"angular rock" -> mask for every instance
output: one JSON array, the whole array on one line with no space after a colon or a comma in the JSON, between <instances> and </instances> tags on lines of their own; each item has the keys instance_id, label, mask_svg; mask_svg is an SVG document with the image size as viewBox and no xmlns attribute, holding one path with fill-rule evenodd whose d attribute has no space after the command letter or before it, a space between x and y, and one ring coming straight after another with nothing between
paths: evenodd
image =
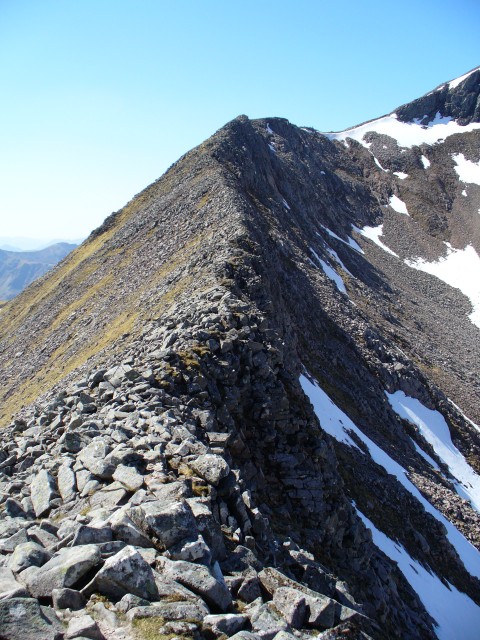
<instances>
[{"instance_id":1,"label":"angular rock","mask_svg":"<svg viewBox=\"0 0 480 640\"><path fill-rule=\"evenodd\" d=\"M10 558L8 562L8 566L14 573L18 573L31 566L35 566L40 567L50 560L53 555L40 545L32 541L22 544L18 545Z\"/></svg>"},{"instance_id":2,"label":"angular rock","mask_svg":"<svg viewBox=\"0 0 480 640\"><path fill-rule=\"evenodd\" d=\"M177 620L202 621L209 613L207 608L202 602L185 602L177 601L175 602L159 602L148 606L136 607L129 610L127 614L127 619L131 621L146 618L160 618L164 620Z\"/></svg>"},{"instance_id":3,"label":"angular rock","mask_svg":"<svg viewBox=\"0 0 480 640\"><path fill-rule=\"evenodd\" d=\"M0 553L10 553L14 551L18 545L23 544L28 542L27 532L24 528L20 530L8 538L0 541Z\"/></svg>"},{"instance_id":4,"label":"angular rock","mask_svg":"<svg viewBox=\"0 0 480 640\"><path fill-rule=\"evenodd\" d=\"M110 527L92 527L85 525L81 525L77 530L71 545L75 546L108 542L112 541L112 531Z\"/></svg>"},{"instance_id":5,"label":"angular rock","mask_svg":"<svg viewBox=\"0 0 480 640\"><path fill-rule=\"evenodd\" d=\"M94 493L90 498L90 504L92 508L101 507L105 509L111 509L119 505L127 497L127 490L118 482L113 482L97 492L96 487L93 489Z\"/></svg>"},{"instance_id":6,"label":"angular rock","mask_svg":"<svg viewBox=\"0 0 480 640\"><path fill-rule=\"evenodd\" d=\"M298 590L288 587L280 587L275 592L273 598L273 604L292 628L299 629L304 625L307 613L307 608L305 596Z\"/></svg>"},{"instance_id":7,"label":"angular rock","mask_svg":"<svg viewBox=\"0 0 480 640\"><path fill-rule=\"evenodd\" d=\"M113 479L121 483L127 490L132 492L136 491L141 488L144 482L144 478L138 471L135 467L131 467L119 464L113 474Z\"/></svg>"},{"instance_id":8,"label":"angular rock","mask_svg":"<svg viewBox=\"0 0 480 640\"><path fill-rule=\"evenodd\" d=\"M3 600L13 598L25 598L30 596L23 585L17 582L11 569L4 567L0 567L0 600ZM1 636L1 628L0 630L0 638Z\"/></svg>"},{"instance_id":9,"label":"angular rock","mask_svg":"<svg viewBox=\"0 0 480 640\"><path fill-rule=\"evenodd\" d=\"M203 622L203 626L211 630L217 636L224 634L228 636L232 636L244 628L248 621L247 616L236 614L219 614L215 615L209 615L204 618Z\"/></svg>"},{"instance_id":10,"label":"angular rock","mask_svg":"<svg viewBox=\"0 0 480 640\"><path fill-rule=\"evenodd\" d=\"M172 561L162 557L159 561L159 567L162 573L171 579L175 580L203 598L208 604L224 612L232 604L232 597L223 579L221 581L214 577L210 571L206 566L183 561Z\"/></svg>"},{"instance_id":11,"label":"angular rock","mask_svg":"<svg viewBox=\"0 0 480 640\"><path fill-rule=\"evenodd\" d=\"M205 454L188 463L189 465L198 475L209 483L216 487L220 482L224 478L229 474L230 470L229 466L225 460L220 456L213 454Z\"/></svg>"},{"instance_id":12,"label":"angular rock","mask_svg":"<svg viewBox=\"0 0 480 640\"><path fill-rule=\"evenodd\" d=\"M191 510L187 503L183 500L176 502L157 500L158 501L147 502L139 506L130 509L127 514L134 523L146 535L154 538L158 547L166 549L186 538L197 534L197 528L195 519Z\"/></svg>"},{"instance_id":13,"label":"angular rock","mask_svg":"<svg viewBox=\"0 0 480 640\"><path fill-rule=\"evenodd\" d=\"M52 589L52 598L54 609L69 609L73 611L83 609L87 603L86 599L79 591L67 588Z\"/></svg>"},{"instance_id":14,"label":"angular rock","mask_svg":"<svg viewBox=\"0 0 480 640\"><path fill-rule=\"evenodd\" d=\"M74 498L77 490L75 473L71 468L69 464L65 463L60 466L58 472L57 479L59 492L64 502L68 502Z\"/></svg>"},{"instance_id":15,"label":"angular rock","mask_svg":"<svg viewBox=\"0 0 480 640\"><path fill-rule=\"evenodd\" d=\"M279 631L288 631L291 629L286 621L275 609L272 605L272 603L267 603L260 606L253 611L250 617L251 624L253 632L265 640L272 640Z\"/></svg>"},{"instance_id":16,"label":"angular rock","mask_svg":"<svg viewBox=\"0 0 480 640\"><path fill-rule=\"evenodd\" d=\"M245 574L245 576L239 588L238 587L237 597L241 600L246 603L250 603L252 602L261 596L260 583L257 572L253 569L249 569Z\"/></svg>"},{"instance_id":17,"label":"angular rock","mask_svg":"<svg viewBox=\"0 0 480 640\"><path fill-rule=\"evenodd\" d=\"M126 544L144 548L149 548L153 546L150 538L141 531L132 521L128 515L129 507L124 507L117 510L111 517L109 522L115 539L117 540L124 541Z\"/></svg>"},{"instance_id":18,"label":"angular rock","mask_svg":"<svg viewBox=\"0 0 480 640\"><path fill-rule=\"evenodd\" d=\"M338 604L331 598L317 594L317 597L306 596L306 600L309 612L308 619L308 623L309 625L319 629L327 629L333 627L335 623L335 617Z\"/></svg>"},{"instance_id":19,"label":"angular rock","mask_svg":"<svg viewBox=\"0 0 480 640\"><path fill-rule=\"evenodd\" d=\"M80 452L78 455L78 460L80 460L86 469L96 476L102 479L111 479L115 470L115 466L108 454L110 453L110 449L102 437L96 437L84 448Z\"/></svg>"},{"instance_id":20,"label":"angular rock","mask_svg":"<svg viewBox=\"0 0 480 640\"><path fill-rule=\"evenodd\" d=\"M36 517L40 517L49 511L51 503L58 496L56 484L54 478L46 470L42 469L34 478L31 484L31 498Z\"/></svg>"},{"instance_id":21,"label":"angular rock","mask_svg":"<svg viewBox=\"0 0 480 640\"><path fill-rule=\"evenodd\" d=\"M56 554L44 565L32 574L25 578L26 585L32 596L39 598L44 597L50 597L52 590L57 588L72 587L86 574L100 562L101 558L100 551L96 545L85 545L81 547L66 548L62 549Z\"/></svg>"},{"instance_id":22,"label":"angular rock","mask_svg":"<svg viewBox=\"0 0 480 640\"><path fill-rule=\"evenodd\" d=\"M129 593L151 601L158 597L158 591L152 569L137 550L131 546L127 546L113 556L107 559L104 565L92 581L82 592L87 597L96 591L115 601L119 600L125 595Z\"/></svg>"},{"instance_id":23,"label":"angular rock","mask_svg":"<svg viewBox=\"0 0 480 640\"><path fill-rule=\"evenodd\" d=\"M104 640L104 637L97 624L91 616L86 614L80 616L71 618L69 622L67 631L65 637L67 640L78 638L87 638L91 640Z\"/></svg>"},{"instance_id":24,"label":"angular rock","mask_svg":"<svg viewBox=\"0 0 480 640\"><path fill-rule=\"evenodd\" d=\"M47 607L41 607L37 600L28 598L13 598L6 600L0 601L0 638L7 640L63 640L63 628L54 611Z\"/></svg>"}]
</instances>

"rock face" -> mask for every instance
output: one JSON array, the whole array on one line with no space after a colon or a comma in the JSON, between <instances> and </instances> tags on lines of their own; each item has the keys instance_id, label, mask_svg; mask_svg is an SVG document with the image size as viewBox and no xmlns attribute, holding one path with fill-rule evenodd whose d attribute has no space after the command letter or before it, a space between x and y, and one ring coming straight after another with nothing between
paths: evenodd
<instances>
[{"instance_id":1,"label":"rock face","mask_svg":"<svg viewBox=\"0 0 480 640\"><path fill-rule=\"evenodd\" d=\"M433 107L466 128L438 142L407 146L374 129L327 136L277 119L252 121L240 116L178 162L164 176L112 217L48 277L30 287L0 313L0 383L4 429L0 451L0 637L135 639L154 635L208 640L224 635L247 640L319 637L430 639L436 636L470 638L480 622L479 527L476 476L480 434L462 412L478 422L478 331L469 301L459 291L408 264L414 257L433 262L447 251L480 250L479 186L460 182L454 158L479 162L478 71L459 82L438 91ZM399 109L397 117L424 132L435 126L413 122L431 99ZM431 416L456 460L454 465L428 431ZM431 592L443 599L444 611L432 606Z\"/></svg>"}]
</instances>

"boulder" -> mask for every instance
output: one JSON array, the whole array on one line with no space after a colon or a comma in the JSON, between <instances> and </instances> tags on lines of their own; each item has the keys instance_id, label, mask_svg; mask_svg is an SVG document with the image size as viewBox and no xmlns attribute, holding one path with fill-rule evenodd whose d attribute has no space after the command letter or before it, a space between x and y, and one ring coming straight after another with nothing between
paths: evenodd
<instances>
[{"instance_id":1,"label":"boulder","mask_svg":"<svg viewBox=\"0 0 480 640\"><path fill-rule=\"evenodd\" d=\"M31 498L36 517L40 517L45 514L50 510L51 502L58 496L56 484L54 478L43 468L34 478L31 484Z\"/></svg>"},{"instance_id":2,"label":"boulder","mask_svg":"<svg viewBox=\"0 0 480 640\"><path fill-rule=\"evenodd\" d=\"M220 580L213 576L209 569L205 566L183 561L172 561L162 557L159 561L159 568L162 573L168 577L178 582L200 596L210 605L221 611L225 611L232 603L232 598L227 586L220 573Z\"/></svg>"},{"instance_id":3,"label":"boulder","mask_svg":"<svg viewBox=\"0 0 480 640\"><path fill-rule=\"evenodd\" d=\"M149 606L134 607L128 611L127 618L129 621L138 620L146 618L157 618L169 621L175 620L202 621L209 613L207 608L202 602L173 601L175 602L158 602Z\"/></svg>"},{"instance_id":4,"label":"boulder","mask_svg":"<svg viewBox=\"0 0 480 640\"><path fill-rule=\"evenodd\" d=\"M70 619L65 637L68 640L78 638L94 640L104 640L104 637L97 624L91 616L87 614L82 614L84 615L77 616Z\"/></svg>"},{"instance_id":5,"label":"boulder","mask_svg":"<svg viewBox=\"0 0 480 640\"><path fill-rule=\"evenodd\" d=\"M68 587L73 587L78 581L101 561L100 551L96 545L85 545L78 547L66 548L62 549L56 554L44 565L24 578L22 573L22 580L25 579L26 585L32 596L39 598L44 597L50 597L53 589Z\"/></svg>"},{"instance_id":6,"label":"boulder","mask_svg":"<svg viewBox=\"0 0 480 640\"><path fill-rule=\"evenodd\" d=\"M194 460L188 463L191 469L210 484L216 487L220 482L224 478L229 474L230 470L229 466L225 460L220 456L208 453L199 456Z\"/></svg>"},{"instance_id":7,"label":"boulder","mask_svg":"<svg viewBox=\"0 0 480 640\"><path fill-rule=\"evenodd\" d=\"M108 454L110 453L110 448L105 441L103 437L95 437L86 447L82 449L78 455L78 458L86 469L96 476L102 479L111 479L115 470L115 466Z\"/></svg>"},{"instance_id":8,"label":"boulder","mask_svg":"<svg viewBox=\"0 0 480 640\"><path fill-rule=\"evenodd\" d=\"M127 490L132 492L136 491L141 488L144 482L144 478L138 471L135 467L127 466L120 463L113 474L113 479L117 481L123 485Z\"/></svg>"},{"instance_id":9,"label":"boulder","mask_svg":"<svg viewBox=\"0 0 480 640\"><path fill-rule=\"evenodd\" d=\"M59 492L64 502L68 502L75 497L77 488L75 474L68 463L63 463L60 467L58 471L57 479Z\"/></svg>"},{"instance_id":10,"label":"boulder","mask_svg":"<svg viewBox=\"0 0 480 640\"><path fill-rule=\"evenodd\" d=\"M32 541L21 544L18 545L9 559L8 566L14 573L18 573L31 566L35 566L40 567L50 560L53 555L40 545Z\"/></svg>"},{"instance_id":11,"label":"boulder","mask_svg":"<svg viewBox=\"0 0 480 640\"><path fill-rule=\"evenodd\" d=\"M21 598L28 597L29 595L24 586L18 582L17 582L11 569L4 567L0 567L0 600L3 600L11 598ZM0 630L0 638L1 636L1 628Z\"/></svg>"},{"instance_id":12,"label":"boulder","mask_svg":"<svg viewBox=\"0 0 480 640\"><path fill-rule=\"evenodd\" d=\"M186 538L190 538L198 534L195 518L189 505L183 500L174 502L170 501L157 500L144 503L136 507L131 508L127 513L129 517L138 528L149 537L153 537L158 547L162 549L166 549Z\"/></svg>"},{"instance_id":13,"label":"boulder","mask_svg":"<svg viewBox=\"0 0 480 640\"><path fill-rule=\"evenodd\" d=\"M280 587L275 592L273 598L273 604L292 628L301 629L305 621L307 613L307 608L305 596L298 590L288 587Z\"/></svg>"},{"instance_id":14,"label":"boulder","mask_svg":"<svg viewBox=\"0 0 480 640\"><path fill-rule=\"evenodd\" d=\"M138 551L133 546L126 546L112 557L108 558L102 568L82 592L87 597L96 591L115 601L119 600L125 595L129 593L151 601L158 598L158 591L155 581L153 570Z\"/></svg>"},{"instance_id":15,"label":"boulder","mask_svg":"<svg viewBox=\"0 0 480 640\"><path fill-rule=\"evenodd\" d=\"M83 609L87 602L85 598L79 591L67 588L52 589L52 598L54 609L69 609L73 611L76 610Z\"/></svg>"},{"instance_id":16,"label":"boulder","mask_svg":"<svg viewBox=\"0 0 480 640\"><path fill-rule=\"evenodd\" d=\"M41 607L37 600L28 598L14 598L0 601L0 638L7 640L63 640L63 628L54 611L48 607Z\"/></svg>"},{"instance_id":17,"label":"boulder","mask_svg":"<svg viewBox=\"0 0 480 640\"><path fill-rule=\"evenodd\" d=\"M209 629L217 636L224 634L230 637L237 633L245 627L248 621L247 616L236 614L219 614L215 615L209 615L204 618L203 623L203 628Z\"/></svg>"}]
</instances>

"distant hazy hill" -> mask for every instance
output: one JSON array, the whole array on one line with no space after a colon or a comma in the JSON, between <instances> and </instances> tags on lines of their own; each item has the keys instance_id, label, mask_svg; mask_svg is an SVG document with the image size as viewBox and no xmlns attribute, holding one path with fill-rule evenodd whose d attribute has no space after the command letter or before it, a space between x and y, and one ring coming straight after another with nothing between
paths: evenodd
<instances>
[{"instance_id":1,"label":"distant hazy hill","mask_svg":"<svg viewBox=\"0 0 480 640\"><path fill-rule=\"evenodd\" d=\"M27 251L21 252L0 250L0 300L8 300L14 297L29 284L42 275L62 259L76 247L76 244L62 243L58 243L44 249L36 251Z\"/></svg>"}]
</instances>

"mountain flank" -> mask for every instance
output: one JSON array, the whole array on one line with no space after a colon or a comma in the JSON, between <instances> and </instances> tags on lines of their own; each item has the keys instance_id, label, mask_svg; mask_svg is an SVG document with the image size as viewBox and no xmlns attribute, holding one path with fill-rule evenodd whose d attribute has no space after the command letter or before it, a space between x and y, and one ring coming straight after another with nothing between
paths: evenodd
<instances>
[{"instance_id":1,"label":"mountain flank","mask_svg":"<svg viewBox=\"0 0 480 640\"><path fill-rule=\"evenodd\" d=\"M480 615L480 461L479 326L475 271L480 251L479 117L480 71L476 70L394 113L345 132L325 134L275 118L253 120L239 116L172 166L168 172L108 219L58 265L0 310L1 415L3 438L0 454L0 586L0 638L24 638L37 624L46 638L213 638L227 636L241 640L311 638L474 638ZM24 613L21 624L13 613L20 607Z\"/></svg>"}]
</instances>

